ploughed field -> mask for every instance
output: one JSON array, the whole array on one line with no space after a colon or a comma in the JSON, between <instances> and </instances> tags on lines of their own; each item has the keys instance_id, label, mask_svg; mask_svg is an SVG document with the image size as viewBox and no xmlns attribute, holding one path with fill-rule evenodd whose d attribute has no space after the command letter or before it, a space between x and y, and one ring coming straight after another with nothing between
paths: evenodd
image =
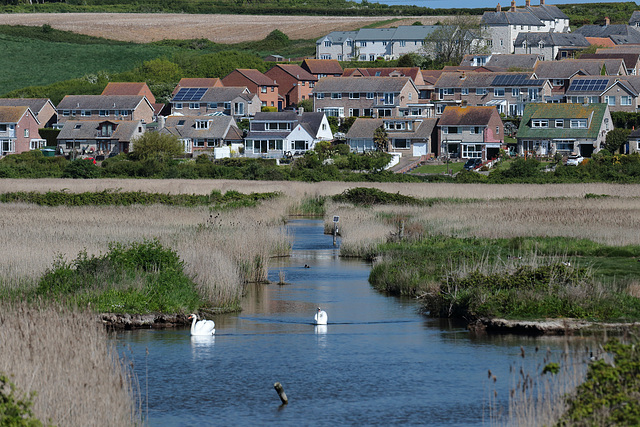
<instances>
[{"instance_id":1,"label":"ploughed field","mask_svg":"<svg viewBox=\"0 0 640 427\"><path fill-rule=\"evenodd\" d=\"M104 13L36 13L30 14L0 14L0 25L11 25L41 26L47 24L56 29L115 40L144 43L168 39L195 39L204 38L223 44L262 40L275 29L282 31L291 39L309 39L318 38L333 31L351 31L377 22L393 20L379 27L388 27L402 25L410 25L417 21L425 25L431 25L446 18L442 16L424 16L403 18L378 16L373 17L291 16L233 15L197 14L170 14Z\"/></svg>"}]
</instances>

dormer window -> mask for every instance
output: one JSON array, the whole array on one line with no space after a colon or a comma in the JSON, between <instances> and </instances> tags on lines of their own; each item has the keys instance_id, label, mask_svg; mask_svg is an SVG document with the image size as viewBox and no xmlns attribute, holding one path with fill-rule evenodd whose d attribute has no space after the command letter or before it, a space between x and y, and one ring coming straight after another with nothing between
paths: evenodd
<instances>
[{"instance_id":1,"label":"dormer window","mask_svg":"<svg viewBox=\"0 0 640 427\"><path fill-rule=\"evenodd\" d=\"M324 42L324 46L327 47L331 47L331 43L332 45L331 41L327 40Z\"/></svg>"},{"instance_id":2,"label":"dormer window","mask_svg":"<svg viewBox=\"0 0 640 427\"><path fill-rule=\"evenodd\" d=\"M531 122L531 127L534 128L548 128L548 120L546 119L532 119Z\"/></svg>"},{"instance_id":3,"label":"dormer window","mask_svg":"<svg viewBox=\"0 0 640 427\"><path fill-rule=\"evenodd\" d=\"M81 128L81 124L75 124L74 127L74 129L79 129Z\"/></svg>"},{"instance_id":4,"label":"dormer window","mask_svg":"<svg viewBox=\"0 0 640 427\"><path fill-rule=\"evenodd\" d=\"M196 120L195 124L195 128L198 129L209 129L209 121L207 120Z\"/></svg>"},{"instance_id":5,"label":"dormer window","mask_svg":"<svg viewBox=\"0 0 640 427\"><path fill-rule=\"evenodd\" d=\"M545 45L544 42L545 41L540 41L538 44L539 48L542 49L543 49Z\"/></svg>"}]
</instances>

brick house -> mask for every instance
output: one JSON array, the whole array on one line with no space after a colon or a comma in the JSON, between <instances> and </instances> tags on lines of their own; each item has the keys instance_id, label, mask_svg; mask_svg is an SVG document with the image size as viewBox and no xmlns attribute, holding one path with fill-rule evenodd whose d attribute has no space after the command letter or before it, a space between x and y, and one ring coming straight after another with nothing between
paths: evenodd
<instances>
[{"instance_id":1,"label":"brick house","mask_svg":"<svg viewBox=\"0 0 640 427\"><path fill-rule=\"evenodd\" d=\"M266 76L278 83L279 91L284 100L284 108L295 107L301 100L312 99L311 94L315 84L319 79L298 65L286 64L277 64L265 73Z\"/></svg>"},{"instance_id":2,"label":"brick house","mask_svg":"<svg viewBox=\"0 0 640 427\"><path fill-rule=\"evenodd\" d=\"M151 104L157 103L155 97L148 86L145 82L109 82L101 94L102 95L134 95L145 96Z\"/></svg>"},{"instance_id":3,"label":"brick house","mask_svg":"<svg viewBox=\"0 0 640 427\"><path fill-rule=\"evenodd\" d=\"M375 151L374 134L377 128L384 127L389 140L388 151L399 153L403 156L415 157L422 156L435 152L437 144L437 133L435 132L437 119L397 118L382 118L378 119L366 118L357 118L345 136L351 151L358 152Z\"/></svg>"},{"instance_id":4,"label":"brick house","mask_svg":"<svg viewBox=\"0 0 640 427\"><path fill-rule=\"evenodd\" d=\"M58 152L72 156L87 154L106 157L110 154L126 153L131 150L134 139L145 133L145 124L140 120L70 120L65 122L57 138Z\"/></svg>"},{"instance_id":5,"label":"brick house","mask_svg":"<svg viewBox=\"0 0 640 427\"><path fill-rule=\"evenodd\" d=\"M279 93L278 83L256 69L235 69L221 80L225 87L247 87L252 94L257 94L263 107L267 106L281 109L278 103Z\"/></svg>"},{"instance_id":6,"label":"brick house","mask_svg":"<svg viewBox=\"0 0 640 427\"><path fill-rule=\"evenodd\" d=\"M146 97L141 95L66 95L57 107L58 122L63 124L69 120L122 120L141 121L144 123L149 123L153 122L155 112L154 108Z\"/></svg>"},{"instance_id":7,"label":"brick house","mask_svg":"<svg viewBox=\"0 0 640 427\"><path fill-rule=\"evenodd\" d=\"M160 122L161 127L157 132L173 135L179 138L182 142L186 153L195 153L207 151L213 152L217 148L222 148L230 146L235 146L239 147L243 143L242 132L238 127L234 119L229 116L168 116L165 121Z\"/></svg>"},{"instance_id":8,"label":"brick house","mask_svg":"<svg viewBox=\"0 0 640 427\"><path fill-rule=\"evenodd\" d=\"M459 107L447 106L438 122L440 147L437 151L442 157L446 156L465 159L476 158L486 161L497 157L500 149L504 147L504 127L496 107Z\"/></svg>"},{"instance_id":9,"label":"brick house","mask_svg":"<svg viewBox=\"0 0 640 427\"><path fill-rule=\"evenodd\" d=\"M35 115L29 107L25 106L0 106L0 155L17 154L43 147L46 143L45 139L40 138L38 131L40 127L40 123Z\"/></svg>"},{"instance_id":10,"label":"brick house","mask_svg":"<svg viewBox=\"0 0 640 427\"><path fill-rule=\"evenodd\" d=\"M343 70L338 60L334 59L305 59L300 66L318 79L325 77L339 77L343 75Z\"/></svg>"},{"instance_id":11,"label":"brick house","mask_svg":"<svg viewBox=\"0 0 640 427\"><path fill-rule=\"evenodd\" d=\"M245 118L251 117L261 110L261 102L258 95L250 92L248 88L244 87L215 87L211 88L183 88L177 92L171 100L172 110L172 115L182 115L186 116L201 115L226 115L231 116L238 120Z\"/></svg>"},{"instance_id":12,"label":"brick house","mask_svg":"<svg viewBox=\"0 0 640 427\"><path fill-rule=\"evenodd\" d=\"M49 98L0 98L0 106L9 106L18 107L24 106L29 107L40 123L41 128L51 128L57 121L56 108Z\"/></svg>"}]
</instances>

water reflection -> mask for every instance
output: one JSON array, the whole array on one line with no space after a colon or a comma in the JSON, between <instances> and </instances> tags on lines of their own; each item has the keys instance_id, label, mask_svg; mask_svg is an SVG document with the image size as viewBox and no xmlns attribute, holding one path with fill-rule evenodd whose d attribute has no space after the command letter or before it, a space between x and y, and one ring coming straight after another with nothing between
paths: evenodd
<instances>
[{"instance_id":1,"label":"water reflection","mask_svg":"<svg viewBox=\"0 0 640 427\"><path fill-rule=\"evenodd\" d=\"M212 348L215 343L215 335L209 335L207 336L191 336L191 344L192 348L196 349L203 348Z\"/></svg>"}]
</instances>

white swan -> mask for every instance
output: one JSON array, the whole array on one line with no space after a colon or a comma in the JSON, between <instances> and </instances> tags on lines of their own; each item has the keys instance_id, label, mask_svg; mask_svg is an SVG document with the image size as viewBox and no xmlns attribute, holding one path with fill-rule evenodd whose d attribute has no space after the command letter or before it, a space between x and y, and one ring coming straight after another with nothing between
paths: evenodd
<instances>
[{"instance_id":1,"label":"white swan","mask_svg":"<svg viewBox=\"0 0 640 427\"><path fill-rule=\"evenodd\" d=\"M328 317L326 312L324 311L319 307L318 306L317 312L314 317L314 320L316 325L326 325L327 323Z\"/></svg>"},{"instance_id":2,"label":"white swan","mask_svg":"<svg viewBox=\"0 0 640 427\"><path fill-rule=\"evenodd\" d=\"M215 325L214 321L210 320L198 320L198 316L196 314L192 314L187 318L193 320L191 327L191 335L196 336L202 336L211 335L215 334Z\"/></svg>"}]
</instances>

